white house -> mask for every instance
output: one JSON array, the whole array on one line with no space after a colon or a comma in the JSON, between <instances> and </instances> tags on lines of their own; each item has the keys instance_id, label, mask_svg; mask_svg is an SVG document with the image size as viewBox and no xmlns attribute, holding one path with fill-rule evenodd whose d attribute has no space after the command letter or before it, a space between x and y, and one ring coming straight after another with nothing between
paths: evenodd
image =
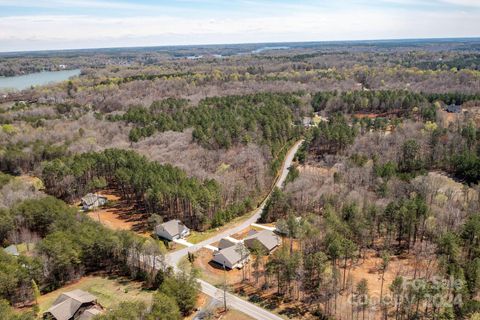
<instances>
[{"instance_id":1,"label":"white house","mask_svg":"<svg viewBox=\"0 0 480 320\"><path fill-rule=\"evenodd\" d=\"M212 260L218 264L226 268L231 269L237 268L240 269L249 261L249 250L245 247L243 243L237 243L237 244L225 248L221 250L214 253Z\"/></svg>"},{"instance_id":2,"label":"white house","mask_svg":"<svg viewBox=\"0 0 480 320\"><path fill-rule=\"evenodd\" d=\"M81 198L81 204L83 209L86 210L90 210L102 206L107 203L107 198L104 196L91 193L88 193L88 194Z\"/></svg>"},{"instance_id":3,"label":"white house","mask_svg":"<svg viewBox=\"0 0 480 320\"><path fill-rule=\"evenodd\" d=\"M175 239L179 239L184 238L190 234L190 229L184 225L181 221L175 219L164 223L160 224L155 227L155 233L157 236L171 241Z\"/></svg>"}]
</instances>

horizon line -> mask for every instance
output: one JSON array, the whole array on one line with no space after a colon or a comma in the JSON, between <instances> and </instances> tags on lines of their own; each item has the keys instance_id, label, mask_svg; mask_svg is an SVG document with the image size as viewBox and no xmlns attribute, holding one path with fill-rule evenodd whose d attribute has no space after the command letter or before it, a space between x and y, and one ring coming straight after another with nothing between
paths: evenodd
<instances>
[{"instance_id":1,"label":"horizon line","mask_svg":"<svg viewBox=\"0 0 480 320\"><path fill-rule=\"evenodd\" d=\"M201 47L209 47L233 45L237 46L246 45L253 45L286 44L308 44L351 43L385 42L400 41L443 41L480 40L480 35L478 36L452 37L443 37L407 38L394 38L350 40L321 40L299 41L264 42L224 43L211 43L189 44L152 45L140 46L124 46L102 47L69 48L55 49L25 50L0 51L0 55L13 55L17 54L40 53L66 52L85 51L94 51L126 49L170 48Z\"/></svg>"}]
</instances>

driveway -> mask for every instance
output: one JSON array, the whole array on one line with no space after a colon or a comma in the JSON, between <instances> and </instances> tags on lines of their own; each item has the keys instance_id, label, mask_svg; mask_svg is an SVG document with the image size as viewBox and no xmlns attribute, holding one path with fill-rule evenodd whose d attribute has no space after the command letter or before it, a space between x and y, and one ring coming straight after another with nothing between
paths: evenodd
<instances>
[{"instance_id":1,"label":"driveway","mask_svg":"<svg viewBox=\"0 0 480 320\"><path fill-rule=\"evenodd\" d=\"M192 253L204 247L219 241L223 238L228 237L241 231L247 228L252 224L257 222L271 194L271 191L268 196L255 211L253 215L249 218L238 225L216 235L215 235L208 239L183 249L170 253L166 257L167 264L176 266L180 261L188 252ZM282 188L287 176L294 157L303 140L302 140L295 143L295 144L288 152L285 158L281 173L278 178L275 184L275 187Z\"/></svg>"},{"instance_id":2,"label":"driveway","mask_svg":"<svg viewBox=\"0 0 480 320\"><path fill-rule=\"evenodd\" d=\"M211 247L211 244L219 241L223 238L228 237L247 228L252 224L257 222L273 190L255 211L253 215L238 225L216 235L199 243L183 249L170 253L165 257L167 264L175 268L175 270L180 261L188 252L192 253L206 246ZM227 305L232 308L242 312L255 319L266 320L282 320L282 318L272 313L238 297L232 294L228 293L226 295ZM275 184L275 187L282 188L287 176L294 157L303 140L297 142L288 152L283 163L282 170ZM215 299L223 300L223 291L208 283L202 280L198 280L201 286L202 292Z\"/></svg>"}]
</instances>

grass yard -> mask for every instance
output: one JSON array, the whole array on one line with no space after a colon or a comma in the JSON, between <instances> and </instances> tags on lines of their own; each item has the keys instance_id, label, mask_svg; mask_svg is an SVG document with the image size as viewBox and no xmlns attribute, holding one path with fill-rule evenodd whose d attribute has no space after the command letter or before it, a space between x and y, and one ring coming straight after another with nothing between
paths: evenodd
<instances>
[{"instance_id":1,"label":"grass yard","mask_svg":"<svg viewBox=\"0 0 480 320\"><path fill-rule=\"evenodd\" d=\"M39 299L40 311L40 315L47 310L61 293L78 289L86 291L94 295L98 298L98 302L105 308L108 309L113 307L119 303L125 301L142 301L148 304L151 303L152 296L154 291L143 290L140 282L129 281L128 279L120 277L116 278L112 278L100 276L85 276L76 282L65 286L52 292L42 295Z\"/></svg>"},{"instance_id":2,"label":"grass yard","mask_svg":"<svg viewBox=\"0 0 480 320\"><path fill-rule=\"evenodd\" d=\"M223 226L218 228L208 230L203 232L199 232L192 230L189 236L185 240L191 243L196 244L203 241L208 239L213 236L226 230L230 229L236 225L251 217L257 209L255 209L243 215L238 217L232 220Z\"/></svg>"}]
</instances>

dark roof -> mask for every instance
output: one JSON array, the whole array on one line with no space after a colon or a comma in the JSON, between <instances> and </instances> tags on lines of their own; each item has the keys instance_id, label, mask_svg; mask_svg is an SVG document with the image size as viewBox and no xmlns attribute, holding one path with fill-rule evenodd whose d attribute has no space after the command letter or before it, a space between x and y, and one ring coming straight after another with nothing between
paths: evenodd
<instances>
[{"instance_id":1,"label":"dark roof","mask_svg":"<svg viewBox=\"0 0 480 320\"><path fill-rule=\"evenodd\" d=\"M53 306L46 311L46 312L51 314L56 320L67 320L71 319L83 304L88 303L92 303L96 301L96 297L87 292L78 289L72 291L63 293L54 301Z\"/></svg>"},{"instance_id":2,"label":"dark roof","mask_svg":"<svg viewBox=\"0 0 480 320\"><path fill-rule=\"evenodd\" d=\"M459 105L452 105L454 104L447 106L446 111L452 113L460 113L462 111L462 107Z\"/></svg>"},{"instance_id":3,"label":"dark roof","mask_svg":"<svg viewBox=\"0 0 480 320\"><path fill-rule=\"evenodd\" d=\"M219 242L218 246L219 250L221 250L235 245L236 243L228 239L224 238L222 238Z\"/></svg>"}]
</instances>

